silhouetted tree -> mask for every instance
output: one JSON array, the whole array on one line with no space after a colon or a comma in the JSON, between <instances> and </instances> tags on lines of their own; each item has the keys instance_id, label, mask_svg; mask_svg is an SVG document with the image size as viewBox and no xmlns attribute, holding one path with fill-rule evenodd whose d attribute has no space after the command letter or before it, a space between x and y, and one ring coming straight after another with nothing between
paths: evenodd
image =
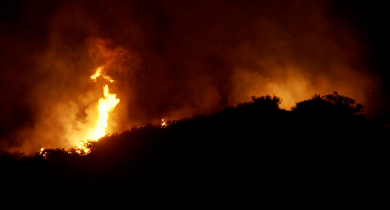
<instances>
[{"instance_id":1,"label":"silhouetted tree","mask_svg":"<svg viewBox=\"0 0 390 210\"><path fill-rule=\"evenodd\" d=\"M295 107L292 108L292 110L297 111L312 112L316 112L320 111L328 114L330 110L339 114L348 115L360 115L364 113L363 110L364 107L360 104L356 104L354 100L348 97L340 95L334 90L333 94L329 94L324 96L317 95L317 94L313 95L312 99L307 100L297 103Z\"/></svg>"},{"instance_id":2,"label":"silhouetted tree","mask_svg":"<svg viewBox=\"0 0 390 210\"><path fill-rule=\"evenodd\" d=\"M259 96L261 97L255 96L251 96L253 106L261 106L262 108L279 110L279 105L281 104L282 100L280 97L276 96L273 96L268 95L264 96Z\"/></svg>"}]
</instances>

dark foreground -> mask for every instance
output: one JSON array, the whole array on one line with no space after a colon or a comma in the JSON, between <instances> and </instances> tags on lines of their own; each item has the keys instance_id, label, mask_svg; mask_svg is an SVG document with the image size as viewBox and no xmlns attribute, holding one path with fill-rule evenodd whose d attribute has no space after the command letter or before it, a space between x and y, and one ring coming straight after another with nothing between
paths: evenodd
<instances>
[{"instance_id":1,"label":"dark foreground","mask_svg":"<svg viewBox=\"0 0 390 210\"><path fill-rule=\"evenodd\" d=\"M362 108L351 99L335 94L315 98L299 103L291 112L279 109L279 97L254 97L251 102L224 109L208 116L203 116L172 122L166 127L150 125L105 137L98 142L91 145L92 153L83 157L75 153L71 155L61 149L47 150L46 159L39 154L25 156L18 153L8 153L0 156L1 178L3 192L16 192L15 196L37 196L81 199L116 196L144 195L148 197L154 196L175 199L186 197L199 201L221 198L225 202L239 198L253 202L269 201L278 204L291 204L295 202L327 204L336 201L346 201L353 197L359 203L371 198L380 199L385 197L383 190L387 191L388 181L388 139L389 131L383 127L371 125L362 114Z\"/></svg>"}]
</instances>

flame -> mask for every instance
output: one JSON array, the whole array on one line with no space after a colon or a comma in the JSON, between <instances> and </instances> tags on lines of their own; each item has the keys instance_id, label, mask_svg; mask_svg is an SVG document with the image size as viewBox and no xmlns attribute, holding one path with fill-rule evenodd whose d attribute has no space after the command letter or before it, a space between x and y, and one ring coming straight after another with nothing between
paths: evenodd
<instances>
[{"instance_id":1,"label":"flame","mask_svg":"<svg viewBox=\"0 0 390 210\"><path fill-rule=\"evenodd\" d=\"M115 81L108 76L104 76L102 77L106 79L111 83L113 83Z\"/></svg>"},{"instance_id":2,"label":"flame","mask_svg":"<svg viewBox=\"0 0 390 210\"><path fill-rule=\"evenodd\" d=\"M113 110L120 101L117 97L116 99L116 94L113 94L109 92L109 90L108 85L104 85L103 88L103 92L104 96L103 97L99 99L99 102L97 106L98 112L98 118L96 122L95 123L95 127L92 132L92 134L90 138L90 140L95 141L97 141L102 137L106 135L105 129L108 125L107 121L109 117L110 112ZM115 81L109 77L106 75L102 75L102 71L103 67L98 67L95 74L91 76L91 79L95 81L100 76L112 83ZM88 154L92 151L89 148L88 149L83 141L77 148L76 152L80 155L83 151L84 154Z\"/></svg>"},{"instance_id":3,"label":"flame","mask_svg":"<svg viewBox=\"0 0 390 210\"><path fill-rule=\"evenodd\" d=\"M101 67L97 68L97 70L95 74L90 77L92 80L96 81L96 79L100 76L101 76L106 79L111 83L115 82L114 81L113 79L106 75L102 75L101 72L103 68L104 67Z\"/></svg>"},{"instance_id":4,"label":"flame","mask_svg":"<svg viewBox=\"0 0 390 210\"><path fill-rule=\"evenodd\" d=\"M166 122L164 118L160 120L162 121L161 126L162 127L166 127Z\"/></svg>"},{"instance_id":5,"label":"flame","mask_svg":"<svg viewBox=\"0 0 390 210\"><path fill-rule=\"evenodd\" d=\"M47 156L47 152L43 152L46 150L43 148L41 148L40 151L40 153L38 154L42 155L42 156L45 160Z\"/></svg>"},{"instance_id":6,"label":"flame","mask_svg":"<svg viewBox=\"0 0 390 210\"><path fill-rule=\"evenodd\" d=\"M107 120L109 116L109 112L111 112L119 102L120 100L116 98L116 94L110 94L109 92L108 85L105 85L103 88L104 93L104 97L99 99L98 109L99 115L98 119L96 123L96 127L92 136L91 135L91 140L97 140L102 137L105 136L105 129L107 125Z\"/></svg>"},{"instance_id":7,"label":"flame","mask_svg":"<svg viewBox=\"0 0 390 210\"><path fill-rule=\"evenodd\" d=\"M92 78L95 82L98 76L99 77L101 74L102 67L98 67L100 68L97 68L97 70L95 74L91 76L91 80Z\"/></svg>"}]
</instances>

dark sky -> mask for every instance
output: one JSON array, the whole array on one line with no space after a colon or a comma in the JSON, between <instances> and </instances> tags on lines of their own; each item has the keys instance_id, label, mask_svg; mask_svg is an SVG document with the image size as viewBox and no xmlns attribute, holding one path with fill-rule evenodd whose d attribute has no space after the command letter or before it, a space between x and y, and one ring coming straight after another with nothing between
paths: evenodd
<instances>
[{"instance_id":1,"label":"dark sky","mask_svg":"<svg viewBox=\"0 0 390 210\"><path fill-rule=\"evenodd\" d=\"M93 82L88 78L98 66L105 65L105 73L117 81L109 87L121 100L110 118L109 132L115 132L150 122L158 123L161 118L174 119L209 113L250 99L251 95L277 94L283 99L282 107L288 109L298 101L310 98L312 94L327 94L335 91L352 98L366 107L365 112L369 118L381 123L389 123L389 92L388 49L389 45L384 3L369 1L280 1L192 0L185 1L165 0L105 1L101 0L67 1L31 0L27 1L0 1L0 117L0 149L17 149L28 152L34 151L42 147L66 147L73 146L82 129L88 125L98 99L102 94L103 81Z\"/></svg>"}]
</instances>

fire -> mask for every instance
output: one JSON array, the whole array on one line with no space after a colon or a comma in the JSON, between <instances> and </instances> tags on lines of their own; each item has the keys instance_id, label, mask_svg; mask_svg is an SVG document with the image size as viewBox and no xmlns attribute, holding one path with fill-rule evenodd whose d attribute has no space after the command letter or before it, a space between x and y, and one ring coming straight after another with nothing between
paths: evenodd
<instances>
[{"instance_id":1,"label":"fire","mask_svg":"<svg viewBox=\"0 0 390 210\"><path fill-rule=\"evenodd\" d=\"M46 149L42 148L40 149L40 153L38 154L42 155L43 158L46 159L47 153L48 152L44 152L45 150Z\"/></svg>"},{"instance_id":2,"label":"fire","mask_svg":"<svg viewBox=\"0 0 390 210\"><path fill-rule=\"evenodd\" d=\"M116 98L116 94L110 94L109 92L108 85L105 85L103 88L104 93L104 97L99 99L98 109L99 115L98 119L96 123L96 127L92 136L91 135L91 140L97 140L102 137L105 136L105 129L107 125L107 120L109 116L109 112L111 112L119 102L120 100Z\"/></svg>"},{"instance_id":3,"label":"fire","mask_svg":"<svg viewBox=\"0 0 390 210\"><path fill-rule=\"evenodd\" d=\"M98 67L100 68L97 68L97 70L95 74L91 76L91 80L92 78L95 82L98 76L99 77L101 74L102 67Z\"/></svg>"},{"instance_id":4,"label":"fire","mask_svg":"<svg viewBox=\"0 0 390 210\"><path fill-rule=\"evenodd\" d=\"M106 75L102 75L101 72L103 68L104 67L99 67L94 75L91 76L91 80L92 78L95 82L96 80L99 76L101 76L106 79L111 83L115 82L114 81L113 79Z\"/></svg>"},{"instance_id":5,"label":"fire","mask_svg":"<svg viewBox=\"0 0 390 210\"><path fill-rule=\"evenodd\" d=\"M107 121L109 117L110 112L113 110L120 101L117 97L116 99L116 94L113 94L109 92L109 90L108 85L104 85L103 88L103 92L104 96L103 97L99 99L99 102L97 106L98 110L98 118L96 122L95 123L95 127L92 132L92 134L89 140L96 141L107 134L106 133L105 130L108 124ZM109 77L106 75L102 75L102 71L103 67L98 67L95 74L91 76L91 79L95 81L100 76L112 83L115 81ZM77 152L80 154L82 150L86 155L92 151L83 143L78 146Z\"/></svg>"}]
</instances>

